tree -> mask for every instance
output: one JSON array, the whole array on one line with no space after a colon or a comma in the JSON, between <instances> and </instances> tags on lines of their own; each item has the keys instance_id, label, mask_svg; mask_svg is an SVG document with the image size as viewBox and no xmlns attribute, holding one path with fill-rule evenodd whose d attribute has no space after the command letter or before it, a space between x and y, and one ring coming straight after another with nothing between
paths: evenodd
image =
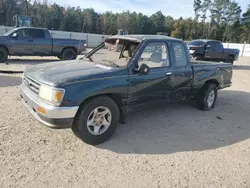
<instances>
[{"instance_id":1,"label":"tree","mask_svg":"<svg viewBox=\"0 0 250 188\"><path fill-rule=\"evenodd\" d=\"M32 16L33 26L38 27L44 27L50 29L68 31L94 33L107 34L111 35L116 34L118 29L128 29L130 34L155 34L158 32L163 32L174 37L181 38L185 40L190 40L200 38L207 38L216 39L224 41L237 42L250 42L250 4L246 12L243 13L241 18L241 8L235 0L193 0L193 7L195 16L194 19L190 18L183 18L175 19L168 15L164 15L160 10L149 16L140 13L127 11L119 13L114 13L110 11L101 14L90 8L86 9L82 9L79 7L63 7L55 3L53 4L48 4L49 0L0 0L0 25L14 26L13 17L16 14L26 14Z\"/></svg>"},{"instance_id":2,"label":"tree","mask_svg":"<svg viewBox=\"0 0 250 188\"><path fill-rule=\"evenodd\" d=\"M244 12L242 16L244 17L242 17L243 29L244 33L243 33L243 38L246 38L246 36L244 36L245 33L247 35L248 33L248 38L247 38L249 45L250 43L250 5L249 3L247 11L245 13Z\"/></svg>"},{"instance_id":3,"label":"tree","mask_svg":"<svg viewBox=\"0 0 250 188\"><path fill-rule=\"evenodd\" d=\"M195 15L195 19L197 19L198 20L200 16L200 12L202 8L201 0L194 0L194 4L193 4Z\"/></svg>"},{"instance_id":4,"label":"tree","mask_svg":"<svg viewBox=\"0 0 250 188\"><path fill-rule=\"evenodd\" d=\"M237 3L233 1L234 2L230 2L230 3L226 10L225 11L225 18L224 16L225 24L225 31L223 37L223 41L225 41L226 36L228 33L228 27L232 27L233 25L234 24L239 22L241 13L241 7L237 4L239 3Z\"/></svg>"},{"instance_id":5,"label":"tree","mask_svg":"<svg viewBox=\"0 0 250 188\"><path fill-rule=\"evenodd\" d=\"M155 14L151 15L150 20L151 23L154 27L151 28L151 33L157 34L155 33L159 32L163 32L165 30L164 25L165 20L164 16L161 11L157 11Z\"/></svg>"},{"instance_id":6,"label":"tree","mask_svg":"<svg viewBox=\"0 0 250 188\"><path fill-rule=\"evenodd\" d=\"M6 11L4 1L2 0L0 0L0 25L4 25L6 23L5 20L6 19L5 16L6 16L5 11Z\"/></svg>"}]
</instances>

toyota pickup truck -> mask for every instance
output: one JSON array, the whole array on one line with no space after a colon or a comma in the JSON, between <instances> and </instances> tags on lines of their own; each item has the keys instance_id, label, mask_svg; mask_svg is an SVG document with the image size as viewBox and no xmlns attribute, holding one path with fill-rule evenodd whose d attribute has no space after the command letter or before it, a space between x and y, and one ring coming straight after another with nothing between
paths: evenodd
<instances>
[{"instance_id":1,"label":"toyota pickup truck","mask_svg":"<svg viewBox=\"0 0 250 188\"><path fill-rule=\"evenodd\" d=\"M95 145L103 143L110 138L115 131L119 122L125 124L125 118L130 110L137 110L154 103L158 103L176 101L182 101L186 99L196 99L198 109L205 111L213 109L215 105L217 97L217 91L231 86L232 72L232 64L228 63L197 61L190 62L189 52L185 43L181 40L164 36L154 35L127 35L125 36L112 36L78 60L48 63L30 66L25 69L20 90L20 94L23 102L29 111L37 120L50 127L55 128L71 128L76 136L80 138L88 144ZM119 40L119 44L123 46L122 50L118 52L114 49L110 50L109 46L116 45L117 40Z\"/></svg>"},{"instance_id":2,"label":"toyota pickup truck","mask_svg":"<svg viewBox=\"0 0 250 188\"><path fill-rule=\"evenodd\" d=\"M234 63L234 61L238 60L239 55L240 51L241 50L237 49L224 48L222 43L221 41L213 40L207 40L197 39L199 40L194 40L188 43L187 45L188 45L191 57L192 58L198 60L215 61L220 62L220 61L224 62L228 62L232 64Z\"/></svg>"},{"instance_id":3,"label":"toyota pickup truck","mask_svg":"<svg viewBox=\"0 0 250 188\"><path fill-rule=\"evenodd\" d=\"M56 56L62 60L71 60L76 59L81 52L86 50L86 40L61 39L52 38L50 33L47 29L39 28L23 27L19 27L21 28L16 28L6 33L2 36L0 36L0 63L6 62L9 55L16 56Z\"/></svg>"}]
</instances>

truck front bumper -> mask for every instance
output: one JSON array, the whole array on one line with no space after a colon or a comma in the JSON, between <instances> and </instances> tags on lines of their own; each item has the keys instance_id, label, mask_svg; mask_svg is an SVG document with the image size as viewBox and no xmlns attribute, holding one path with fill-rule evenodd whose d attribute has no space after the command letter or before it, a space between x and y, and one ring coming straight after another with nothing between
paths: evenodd
<instances>
[{"instance_id":1,"label":"truck front bumper","mask_svg":"<svg viewBox=\"0 0 250 188\"><path fill-rule=\"evenodd\" d=\"M31 114L40 122L52 128L70 128L72 125L75 116L79 107L78 106L68 107L58 107L50 105L44 102L36 95L23 84L21 84L20 89L20 95L22 99L22 101L24 105ZM43 113L39 112L38 108L39 109L43 109Z\"/></svg>"}]
</instances>

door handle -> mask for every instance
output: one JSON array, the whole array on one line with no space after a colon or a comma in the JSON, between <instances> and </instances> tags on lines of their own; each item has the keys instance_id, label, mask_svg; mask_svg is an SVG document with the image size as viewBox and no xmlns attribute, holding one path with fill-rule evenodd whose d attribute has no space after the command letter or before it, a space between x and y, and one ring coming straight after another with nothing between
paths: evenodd
<instances>
[{"instance_id":1,"label":"door handle","mask_svg":"<svg viewBox=\"0 0 250 188\"><path fill-rule=\"evenodd\" d=\"M169 76L173 74L171 72L167 72L166 75L167 76Z\"/></svg>"},{"instance_id":2,"label":"door handle","mask_svg":"<svg viewBox=\"0 0 250 188\"><path fill-rule=\"evenodd\" d=\"M32 42L34 41L31 39L27 41Z\"/></svg>"}]
</instances>

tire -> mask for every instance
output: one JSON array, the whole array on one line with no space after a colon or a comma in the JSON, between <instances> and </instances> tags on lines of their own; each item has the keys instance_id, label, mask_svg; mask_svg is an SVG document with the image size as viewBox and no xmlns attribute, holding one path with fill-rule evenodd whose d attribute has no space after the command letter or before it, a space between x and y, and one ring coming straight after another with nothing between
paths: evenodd
<instances>
[{"instance_id":1,"label":"tire","mask_svg":"<svg viewBox=\"0 0 250 188\"><path fill-rule=\"evenodd\" d=\"M196 97L196 100L197 106L200 110L207 111L208 111L214 108L217 98L217 86L215 84L209 83L207 84L205 84L201 90L199 92Z\"/></svg>"},{"instance_id":2,"label":"tire","mask_svg":"<svg viewBox=\"0 0 250 188\"><path fill-rule=\"evenodd\" d=\"M68 49L63 50L62 57L63 60L73 60L77 58L77 54L75 50L71 48L66 48Z\"/></svg>"},{"instance_id":3,"label":"tire","mask_svg":"<svg viewBox=\"0 0 250 188\"><path fill-rule=\"evenodd\" d=\"M8 53L6 49L2 47L0 47L0 63L3 63L7 61L8 57Z\"/></svg>"},{"instance_id":4,"label":"tire","mask_svg":"<svg viewBox=\"0 0 250 188\"><path fill-rule=\"evenodd\" d=\"M72 129L72 130L76 136L86 143L92 145L97 145L102 143L108 140L114 133L117 127L119 119L120 113L119 109L115 101L114 102L111 98L103 96L105 97L98 97L93 99L86 104L83 105L79 110L73 124ZM101 109L99 108L104 108L108 109L111 114L111 116L110 117L108 112L105 117L106 121L106 122L110 122L110 126L105 126L101 123L97 126L91 125L91 124L96 121L99 122L100 118L99 116L96 120L94 117L94 113L96 109ZM88 121L92 123L88 126ZM96 130L93 128L97 128Z\"/></svg>"}]
</instances>

